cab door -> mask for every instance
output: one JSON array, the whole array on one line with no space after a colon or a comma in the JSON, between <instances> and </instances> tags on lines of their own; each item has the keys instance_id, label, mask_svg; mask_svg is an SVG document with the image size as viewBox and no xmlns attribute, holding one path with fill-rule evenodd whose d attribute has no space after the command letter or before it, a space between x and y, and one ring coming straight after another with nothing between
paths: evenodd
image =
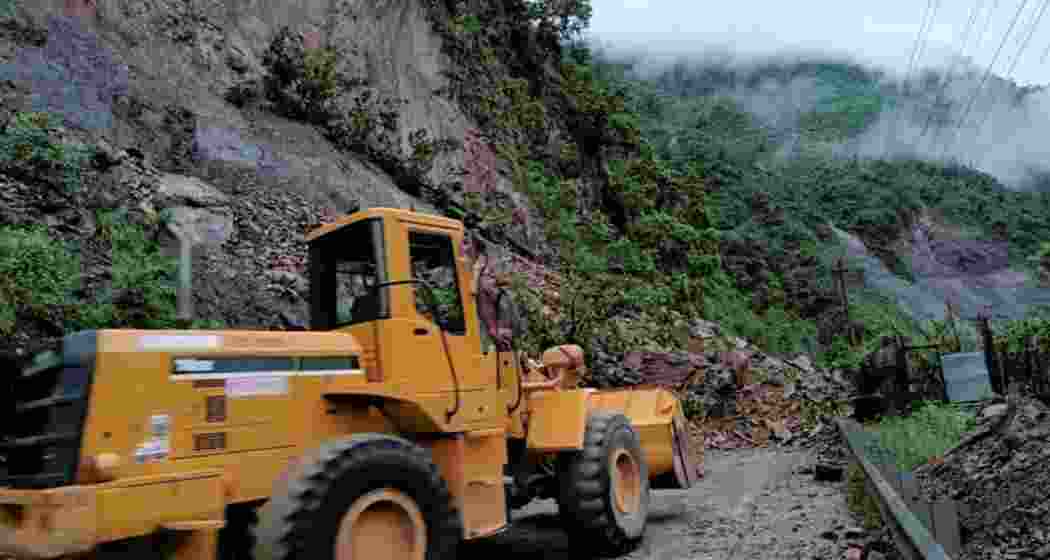
<instances>
[{"instance_id":1,"label":"cab door","mask_svg":"<svg viewBox=\"0 0 1050 560\"><path fill-rule=\"evenodd\" d=\"M475 364L475 357L480 351L476 321L468 320L468 312L474 308L465 304L465 294L469 294L469 287L458 261L452 234L441 229L412 225L406 229L410 273L413 279L425 281L429 288L414 283L414 310L404 327L410 329L412 342L408 357L418 363L418 370L424 370L439 384L451 388L450 360L455 373L460 390L476 390L492 383ZM441 327L438 323L439 316L444 323Z\"/></svg>"}]
</instances>

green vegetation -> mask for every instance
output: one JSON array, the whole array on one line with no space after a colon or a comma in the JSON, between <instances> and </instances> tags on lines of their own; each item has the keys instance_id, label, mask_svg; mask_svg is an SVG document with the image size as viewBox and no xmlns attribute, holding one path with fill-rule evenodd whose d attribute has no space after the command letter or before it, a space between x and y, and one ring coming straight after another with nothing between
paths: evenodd
<instances>
[{"instance_id":1,"label":"green vegetation","mask_svg":"<svg viewBox=\"0 0 1050 560\"><path fill-rule=\"evenodd\" d=\"M962 411L955 405L927 402L922 404L908 417L889 417L881 420L877 428L880 446L892 452L896 458L898 468L904 472L908 472L938 456L960 442L963 435L975 427L976 419L972 414Z\"/></svg>"},{"instance_id":2,"label":"green vegetation","mask_svg":"<svg viewBox=\"0 0 1050 560\"><path fill-rule=\"evenodd\" d=\"M50 114L38 112L17 113L0 134L0 166L7 174L63 186L69 191L75 191L80 185L82 170L94 155L93 150L83 146L62 142L58 136L60 119Z\"/></svg>"},{"instance_id":3,"label":"green vegetation","mask_svg":"<svg viewBox=\"0 0 1050 560\"><path fill-rule=\"evenodd\" d=\"M727 331L750 340L766 351L786 353L798 350L805 339L816 336L816 327L811 321L800 318L796 311L789 310L784 305L767 308L764 312L754 309L750 295L744 293L736 287L731 278L723 270L717 270L703 279L705 318L719 322Z\"/></svg>"},{"instance_id":4,"label":"green vegetation","mask_svg":"<svg viewBox=\"0 0 1050 560\"><path fill-rule=\"evenodd\" d=\"M1008 323L1005 328L994 336L994 343L997 351L1013 353L1020 352L1025 349L1027 341L1032 337L1036 337L1037 343L1042 351L1050 351L1050 309L1040 308L1024 319Z\"/></svg>"},{"instance_id":5,"label":"green vegetation","mask_svg":"<svg viewBox=\"0 0 1050 560\"><path fill-rule=\"evenodd\" d=\"M62 243L51 238L43 226L33 226L24 228L0 227L0 334L11 335L18 319L28 317L49 319L53 322L60 316L76 288L79 271L79 260Z\"/></svg>"},{"instance_id":6,"label":"green vegetation","mask_svg":"<svg viewBox=\"0 0 1050 560\"><path fill-rule=\"evenodd\" d=\"M466 34L475 34L481 31L481 21L476 15L470 14L465 14L456 17L454 21L454 28L457 33Z\"/></svg>"},{"instance_id":7,"label":"green vegetation","mask_svg":"<svg viewBox=\"0 0 1050 560\"><path fill-rule=\"evenodd\" d=\"M120 212L99 212L97 218L98 228L96 234L111 245L110 287L90 303L81 306L80 312L74 321L76 329L104 328L117 326L139 328L172 328L176 326L176 297L175 282L177 271L177 260L160 254L158 245L147 238L141 228L127 222Z\"/></svg>"},{"instance_id":8,"label":"green vegetation","mask_svg":"<svg viewBox=\"0 0 1050 560\"><path fill-rule=\"evenodd\" d=\"M318 124L326 123L331 115L331 102L339 91L341 78L336 69L339 54L332 48L305 49L302 34L294 33L285 25L275 35L263 57L263 64L267 71L263 80L265 94L278 112L290 117Z\"/></svg>"},{"instance_id":9,"label":"green vegetation","mask_svg":"<svg viewBox=\"0 0 1050 560\"><path fill-rule=\"evenodd\" d=\"M859 160L834 155L831 146L842 147L872 126L886 103L895 103L897 93L879 86L879 76L858 66L831 61L771 64L742 77L735 68L714 66L696 69L682 64L648 82L631 78L631 64L608 60L599 53L588 57L589 74L600 80L623 101L624 111L636 116L642 139L673 172L692 171L712 187L706 199L713 226L723 240L747 244L763 255L771 267L765 309L720 271L703 279L709 304L704 313L739 335L757 339L774 351L794 351L816 331L815 317L798 306L793 293L788 293L779 277L809 259L818 259L815 288L826 294L834 293L831 270L835 258L844 253L840 246L817 237L816 228L828 223L857 235L897 274L910 278L910 263L887 248L910 228L914 215L925 210L981 239L1003 239L1010 243L1011 261L1019 266L1031 266L1032 256L1038 256L1050 225L1050 194L1010 190L986 174L962 166L905 160ZM876 347L881 336L911 336L919 344L936 339L956 341L955 332L945 333L946 324L914 324L891 299L869 290L851 291L850 318L864 324L864 346L851 347L840 328L819 338L831 337L818 361L823 365L856 367L865 353ZM751 115L733 98L719 95L720 88L757 87L771 79L784 86L797 77L809 80L818 94L812 107L796 116L793 157L783 157L785 123L764 122ZM771 221L753 210L753 200L763 193L782 220ZM969 332L959 334L965 347L975 342ZM1013 330L1038 331L1034 323ZM644 198L650 193L638 192L636 198Z\"/></svg>"},{"instance_id":10,"label":"green vegetation","mask_svg":"<svg viewBox=\"0 0 1050 560\"><path fill-rule=\"evenodd\" d=\"M589 21L593 11L589 0L525 0L526 9L529 20L543 23L557 20L560 36L564 40L575 38L589 25Z\"/></svg>"},{"instance_id":11,"label":"green vegetation","mask_svg":"<svg viewBox=\"0 0 1050 560\"><path fill-rule=\"evenodd\" d=\"M52 237L46 228L38 226L0 228L0 334L11 335L20 321L50 325L50 329L70 331L103 328L175 328L181 326L176 319L175 283L176 261L160 254L157 243L148 238L142 228L127 222L119 212L99 212L97 236L111 245L109 280L105 289L93 296L83 294L81 259L76 248ZM223 325L217 321L199 320L191 323L190 328L217 328Z\"/></svg>"},{"instance_id":12,"label":"green vegetation","mask_svg":"<svg viewBox=\"0 0 1050 560\"><path fill-rule=\"evenodd\" d=\"M601 210L582 217L577 211L575 180L558 179L539 162L529 163L529 191L533 204L544 217L546 239L556 248L558 268L563 278L560 295L564 325L551 325L536 315L528 322L545 332L533 333L541 347L562 340L589 346L601 339L614 350L626 350L626 340L610 340L617 334L608 325L616 316L625 313L645 313L653 320L652 339L666 344L677 341L676 331L684 317L697 316L703 308L702 287L695 279L714 273L718 261L713 257L713 231L704 227L707 220L702 207L703 190L694 177L672 176L653 159L638 159L622 163L621 183L613 186L622 196L637 201L631 209L639 215L625 231L619 229ZM653 200L641 201L642 193L656 188L660 181L684 197L687 203L674 210L666 210ZM538 311L538 306L526 307Z\"/></svg>"},{"instance_id":13,"label":"green vegetation","mask_svg":"<svg viewBox=\"0 0 1050 560\"><path fill-rule=\"evenodd\" d=\"M847 507L855 514L862 515L864 528L871 530L879 529L883 526L883 522L877 499L866 487L866 478L863 469L859 463L853 461L848 468L847 475Z\"/></svg>"}]
</instances>

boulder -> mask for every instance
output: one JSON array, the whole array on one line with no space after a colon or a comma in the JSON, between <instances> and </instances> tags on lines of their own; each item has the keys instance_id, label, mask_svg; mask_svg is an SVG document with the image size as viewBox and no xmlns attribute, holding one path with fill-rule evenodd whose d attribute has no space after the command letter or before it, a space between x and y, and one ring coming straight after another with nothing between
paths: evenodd
<instances>
[{"instance_id":1,"label":"boulder","mask_svg":"<svg viewBox=\"0 0 1050 560\"><path fill-rule=\"evenodd\" d=\"M197 178L169 173L164 173L159 176L153 202L158 209L181 206L196 207L207 207L224 206L229 203L229 197L207 183Z\"/></svg>"},{"instance_id":2,"label":"boulder","mask_svg":"<svg viewBox=\"0 0 1050 560\"><path fill-rule=\"evenodd\" d=\"M157 188L148 207L159 214L168 226L169 234L162 239L162 246L168 251L177 250L178 242L175 236L182 236L188 239L196 246L220 246L228 240L234 231L234 220L227 196L212 186L196 178L167 173L161 175L157 181Z\"/></svg>"}]
</instances>

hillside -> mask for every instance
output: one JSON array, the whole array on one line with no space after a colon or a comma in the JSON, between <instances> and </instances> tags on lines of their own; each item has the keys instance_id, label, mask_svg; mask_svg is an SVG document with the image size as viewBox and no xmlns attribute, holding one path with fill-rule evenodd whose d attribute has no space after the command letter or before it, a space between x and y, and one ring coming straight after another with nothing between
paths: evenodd
<instances>
[{"instance_id":1,"label":"hillside","mask_svg":"<svg viewBox=\"0 0 1050 560\"><path fill-rule=\"evenodd\" d=\"M864 352L844 345L843 315L830 270L847 245L838 231L855 235L898 282L913 282L916 224L932 224L941 249L965 237L1004 242L1015 274L1035 275L1030 259L1044 250L1050 195L1006 186L1000 178L959 163L932 163L917 157L869 158L885 135L888 109L915 108L902 122L948 122L957 105L933 73L905 91L861 64L836 60L773 60L740 66L648 68L595 53L576 40L590 13L589 3L524 2L458 3L421 0L396 4L300 2L295 10L249 2L77 6L77 1L15 2L0 22L3 133L0 139L0 273L0 347L22 352L77 328L175 326L175 230L189 231L197 243L194 266L196 325L275 328L306 318L303 233L332 216L361 207L394 206L453 216L503 251L516 274L515 297L528 320L522 346L534 349L561 342L579 342L600 359L597 374L617 375L616 362L628 350L683 348L691 319L705 317L777 354L808 350L826 364L855 365ZM912 329L939 330L871 286L851 285L851 328L875 335ZM1039 94L999 80L993 86L1013 100ZM999 261L1001 251L954 248L947 253ZM1038 187L1046 174L1035 167L1024 185Z\"/></svg>"},{"instance_id":2,"label":"hillside","mask_svg":"<svg viewBox=\"0 0 1050 560\"><path fill-rule=\"evenodd\" d=\"M660 157L677 170L692 169L713 180L711 212L720 235L722 264L744 292L754 294L752 307L767 319L756 328L727 310L717 319L735 323L738 329L784 330L797 336L771 344L784 350L805 340L843 359L841 303L834 289L832 270L837 257L847 257L850 269L865 271L866 283L851 283L851 317L876 345L880 334L904 334L927 338L944 329L944 305L951 301L958 315L971 318L982 312L1017 319L1038 312L1038 305L1050 303L1050 291L1037 286L1046 279L1046 233L1050 220L1050 194L1041 188L1043 173L1022 151L989 167L997 176L949 158L942 162L926 159L922 150L895 154L892 144L882 144L893 125L905 140L916 126L932 123L921 140L950 137L967 100L954 91L976 81L973 71L948 75L930 71L906 87L886 79L880 72L852 61L773 58L762 61L682 61L661 65L613 49L597 52L602 76L620 85L640 117L641 131ZM989 110L975 112L978 121L1016 120L1021 112L1046 120L1034 112L1044 93L1041 88L1022 88L994 77L981 104ZM1015 169L1022 166L1032 171L1018 180Z\"/></svg>"},{"instance_id":3,"label":"hillside","mask_svg":"<svg viewBox=\"0 0 1050 560\"><path fill-rule=\"evenodd\" d=\"M638 339L664 345L680 339L689 318L703 313L702 279L717 268L716 243L705 210L706 178L673 172L642 145L635 116L560 44L585 25L589 6L515 1L463 4L417 1L388 4L301 2L293 10L278 3L167 3L82 5L55 1L14 3L0 24L4 130L0 141L1 211L0 216L0 347L22 353L72 330L108 327L175 327L175 231L187 232L194 241L195 326L281 328L306 316L303 233L334 215L362 207L391 206L455 216L531 270L557 270L561 302L588 302L586 312L556 304L556 319L543 314L552 294L531 275L515 291L532 318L526 337L530 348L567 341L617 352L637 346ZM605 328L613 317L634 317L635 331Z\"/></svg>"}]
</instances>

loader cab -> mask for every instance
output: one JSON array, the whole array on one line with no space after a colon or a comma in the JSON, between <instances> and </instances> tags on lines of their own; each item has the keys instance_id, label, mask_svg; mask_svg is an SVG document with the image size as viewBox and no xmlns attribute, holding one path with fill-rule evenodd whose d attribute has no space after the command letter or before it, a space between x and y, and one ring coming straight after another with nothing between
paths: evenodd
<instances>
[{"instance_id":1,"label":"loader cab","mask_svg":"<svg viewBox=\"0 0 1050 560\"><path fill-rule=\"evenodd\" d=\"M455 220L397 209L376 208L358 212L321 227L310 234L311 330L349 331L362 345L369 381L410 381L414 390L437 392L474 389L496 382L478 369L476 357L481 351L480 325L472 296L470 266L461 253L462 225Z\"/></svg>"}]
</instances>

